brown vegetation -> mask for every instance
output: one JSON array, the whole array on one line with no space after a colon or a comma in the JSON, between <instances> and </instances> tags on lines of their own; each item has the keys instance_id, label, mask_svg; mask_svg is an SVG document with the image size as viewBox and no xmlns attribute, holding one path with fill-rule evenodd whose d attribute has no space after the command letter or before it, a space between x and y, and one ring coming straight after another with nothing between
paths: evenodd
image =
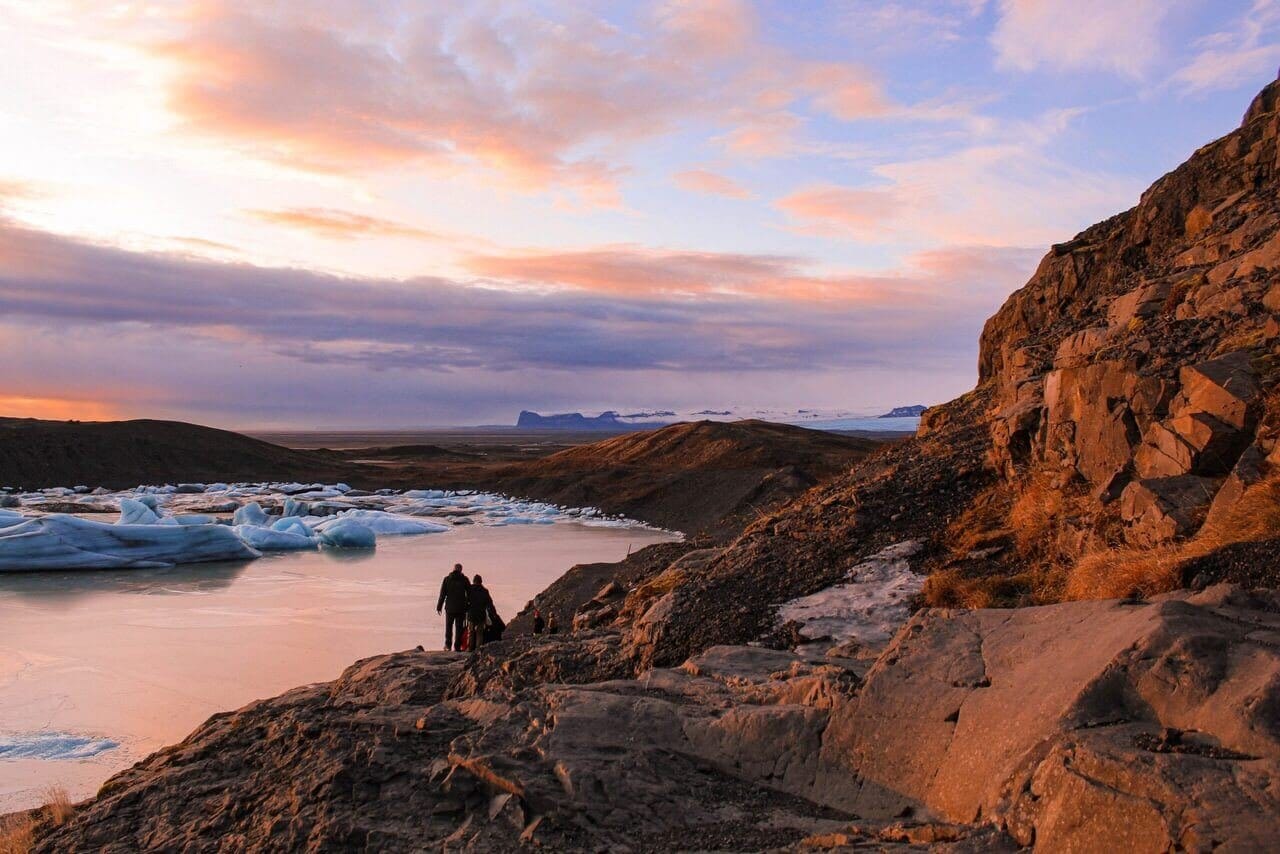
<instances>
[{"instance_id":1,"label":"brown vegetation","mask_svg":"<svg viewBox=\"0 0 1280 854\"><path fill-rule=\"evenodd\" d=\"M1128 597L1146 597L1171 591L1184 585L1182 567L1190 561L1207 556L1232 544L1256 542L1276 537L1280 532L1280 476L1274 476L1251 487L1230 511L1221 518L1208 522L1195 537L1182 542L1154 548L1119 547L1093 552L1082 557L1068 572L1063 597L1071 600Z\"/></svg>"},{"instance_id":2,"label":"brown vegetation","mask_svg":"<svg viewBox=\"0 0 1280 854\"><path fill-rule=\"evenodd\" d=\"M0 818L0 854L28 854L34 842L34 835L36 822L28 812L10 814Z\"/></svg>"}]
</instances>

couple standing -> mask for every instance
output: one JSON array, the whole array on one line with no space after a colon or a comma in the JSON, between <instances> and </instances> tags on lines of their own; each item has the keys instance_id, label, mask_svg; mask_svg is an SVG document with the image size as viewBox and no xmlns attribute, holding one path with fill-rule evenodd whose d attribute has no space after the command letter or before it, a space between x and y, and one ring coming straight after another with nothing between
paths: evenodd
<instances>
[{"instance_id":1,"label":"couple standing","mask_svg":"<svg viewBox=\"0 0 1280 854\"><path fill-rule=\"evenodd\" d=\"M468 649L475 650L495 634L500 637L501 629L505 627L497 613L490 593L483 585L481 576L477 573L469 583L460 564L455 564L453 570L443 580L436 611L445 615L445 650L461 651L464 647L464 627L471 640Z\"/></svg>"}]
</instances>

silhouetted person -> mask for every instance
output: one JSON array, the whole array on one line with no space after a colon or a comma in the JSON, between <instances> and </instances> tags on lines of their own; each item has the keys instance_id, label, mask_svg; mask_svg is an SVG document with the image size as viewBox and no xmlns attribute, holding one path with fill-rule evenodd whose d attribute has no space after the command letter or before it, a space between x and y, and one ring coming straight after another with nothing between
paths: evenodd
<instances>
[{"instance_id":1,"label":"silhouetted person","mask_svg":"<svg viewBox=\"0 0 1280 854\"><path fill-rule=\"evenodd\" d=\"M547 632L550 634L557 634L559 630L558 620L553 612L549 617L547 625Z\"/></svg>"},{"instance_id":2,"label":"silhouetted person","mask_svg":"<svg viewBox=\"0 0 1280 854\"><path fill-rule=\"evenodd\" d=\"M545 628L546 623L539 609L535 609L532 622L533 632L536 636L542 634Z\"/></svg>"},{"instance_id":3,"label":"silhouetted person","mask_svg":"<svg viewBox=\"0 0 1280 854\"><path fill-rule=\"evenodd\" d=\"M491 595L487 589L483 586L482 577L478 574L473 577L469 592L467 619L470 635L472 652L477 649L486 641L486 629L492 623L498 622Z\"/></svg>"},{"instance_id":4,"label":"silhouetted person","mask_svg":"<svg viewBox=\"0 0 1280 854\"><path fill-rule=\"evenodd\" d=\"M464 631L470 598L470 588L461 564L455 564L454 568L443 580L437 606L437 614L444 613L445 619L445 650L461 651Z\"/></svg>"}]
</instances>

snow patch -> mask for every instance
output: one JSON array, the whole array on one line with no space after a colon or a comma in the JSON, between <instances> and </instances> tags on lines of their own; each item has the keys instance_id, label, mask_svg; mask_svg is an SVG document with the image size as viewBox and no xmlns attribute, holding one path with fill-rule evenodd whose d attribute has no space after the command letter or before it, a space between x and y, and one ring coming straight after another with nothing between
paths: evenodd
<instances>
[{"instance_id":1,"label":"snow patch","mask_svg":"<svg viewBox=\"0 0 1280 854\"><path fill-rule=\"evenodd\" d=\"M846 577L848 581L782 604L777 615L779 623L795 622L800 624L799 633L809 639L829 637L838 642L854 640L871 646L886 643L908 619L910 601L923 587L924 577L912 571L908 559L924 548L919 541L906 541L883 549L852 568Z\"/></svg>"}]
</instances>

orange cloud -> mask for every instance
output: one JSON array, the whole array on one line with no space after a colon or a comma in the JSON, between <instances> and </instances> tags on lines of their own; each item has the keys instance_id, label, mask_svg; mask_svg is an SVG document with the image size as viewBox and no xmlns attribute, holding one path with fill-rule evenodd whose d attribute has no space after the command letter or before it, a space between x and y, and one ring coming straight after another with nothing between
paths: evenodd
<instances>
[{"instance_id":1,"label":"orange cloud","mask_svg":"<svg viewBox=\"0 0 1280 854\"><path fill-rule=\"evenodd\" d=\"M682 189L692 192L723 196L728 198L745 199L750 198L752 194L748 189L732 179L722 175L701 169L694 169L676 173L673 177L677 185Z\"/></svg>"},{"instance_id":2,"label":"orange cloud","mask_svg":"<svg viewBox=\"0 0 1280 854\"><path fill-rule=\"evenodd\" d=\"M482 176L525 191L562 190L592 205L620 207L619 180L627 147L687 123L710 124L730 150L751 156L776 156L792 150L802 107L846 121L884 115L893 109L874 77L858 64L808 61L762 40L752 6L744 0L668 0L628 31L578 4L547 13L512 4L497 14L470 12L464 5L408 4L394 15L357 3L338 12L206 0L187 12L171 16L167 37L147 47L164 64L166 101L188 131L225 140L251 156L310 171L347 174L390 169L418 168Z\"/></svg>"},{"instance_id":3,"label":"orange cloud","mask_svg":"<svg viewBox=\"0 0 1280 854\"><path fill-rule=\"evenodd\" d=\"M504 254L474 254L464 260L465 267L476 275L513 282L539 284L642 297L673 294L696 295L747 290L754 285L792 275L800 261L788 257L685 251L665 251L630 245L616 245L578 251L538 251Z\"/></svg>"},{"instance_id":4,"label":"orange cloud","mask_svg":"<svg viewBox=\"0 0 1280 854\"><path fill-rule=\"evenodd\" d=\"M470 255L463 264L473 274L513 284L537 285L645 299L649 298L730 296L800 302L833 301L900 308L930 300L937 293L936 280L942 275L953 275L962 265L947 267L939 262L930 270L922 266L880 274L809 275L803 271L803 259L780 256L662 250L630 245L617 245L577 251L532 251L520 253Z\"/></svg>"},{"instance_id":5,"label":"orange cloud","mask_svg":"<svg viewBox=\"0 0 1280 854\"><path fill-rule=\"evenodd\" d=\"M879 84L866 69L847 63L824 62L807 64L803 69L802 78L805 89L812 94L814 105L826 113L843 121L851 121L884 115L893 109Z\"/></svg>"},{"instance_id":6,"label":"orange cloud","mask_svg":"<svg viewBox=\"0 0 1280 854\"><path fill-rule=\"evenodd\" d=\"M899 193L892 188L859 189L834 185L819 185L799 190L777 200L774 206L802 223L802 227L815 233L828 234L846 234L866 238L884 232L889 224L907 206Z\"/></svg>"},{"instance_id":7,"label":"orange cloud","mask_svg":"<svg viewBox=\"0 0 1280 854\"><path fill-rule=\"evenodd\" d=\"M349 240L361 237L382 237L436 240L445 238L441 234L390 220L341 210L325 208L292 208L279 210L249 209L244 212L250 216L263 222L308 232L325 238Z\"/></svg>"},{"instance_id":8,"label":"orange cloud","mask_svg":"<svg viewBox=\"0 0 1280 854\"><path fill-rule=\"evenodd\" d=\"M58 420L112 420L119 417L117 407L104 401L96 401L61 398L17 396L0 395L0 417L27 418Z\"/></svg>"}]
</instances>

